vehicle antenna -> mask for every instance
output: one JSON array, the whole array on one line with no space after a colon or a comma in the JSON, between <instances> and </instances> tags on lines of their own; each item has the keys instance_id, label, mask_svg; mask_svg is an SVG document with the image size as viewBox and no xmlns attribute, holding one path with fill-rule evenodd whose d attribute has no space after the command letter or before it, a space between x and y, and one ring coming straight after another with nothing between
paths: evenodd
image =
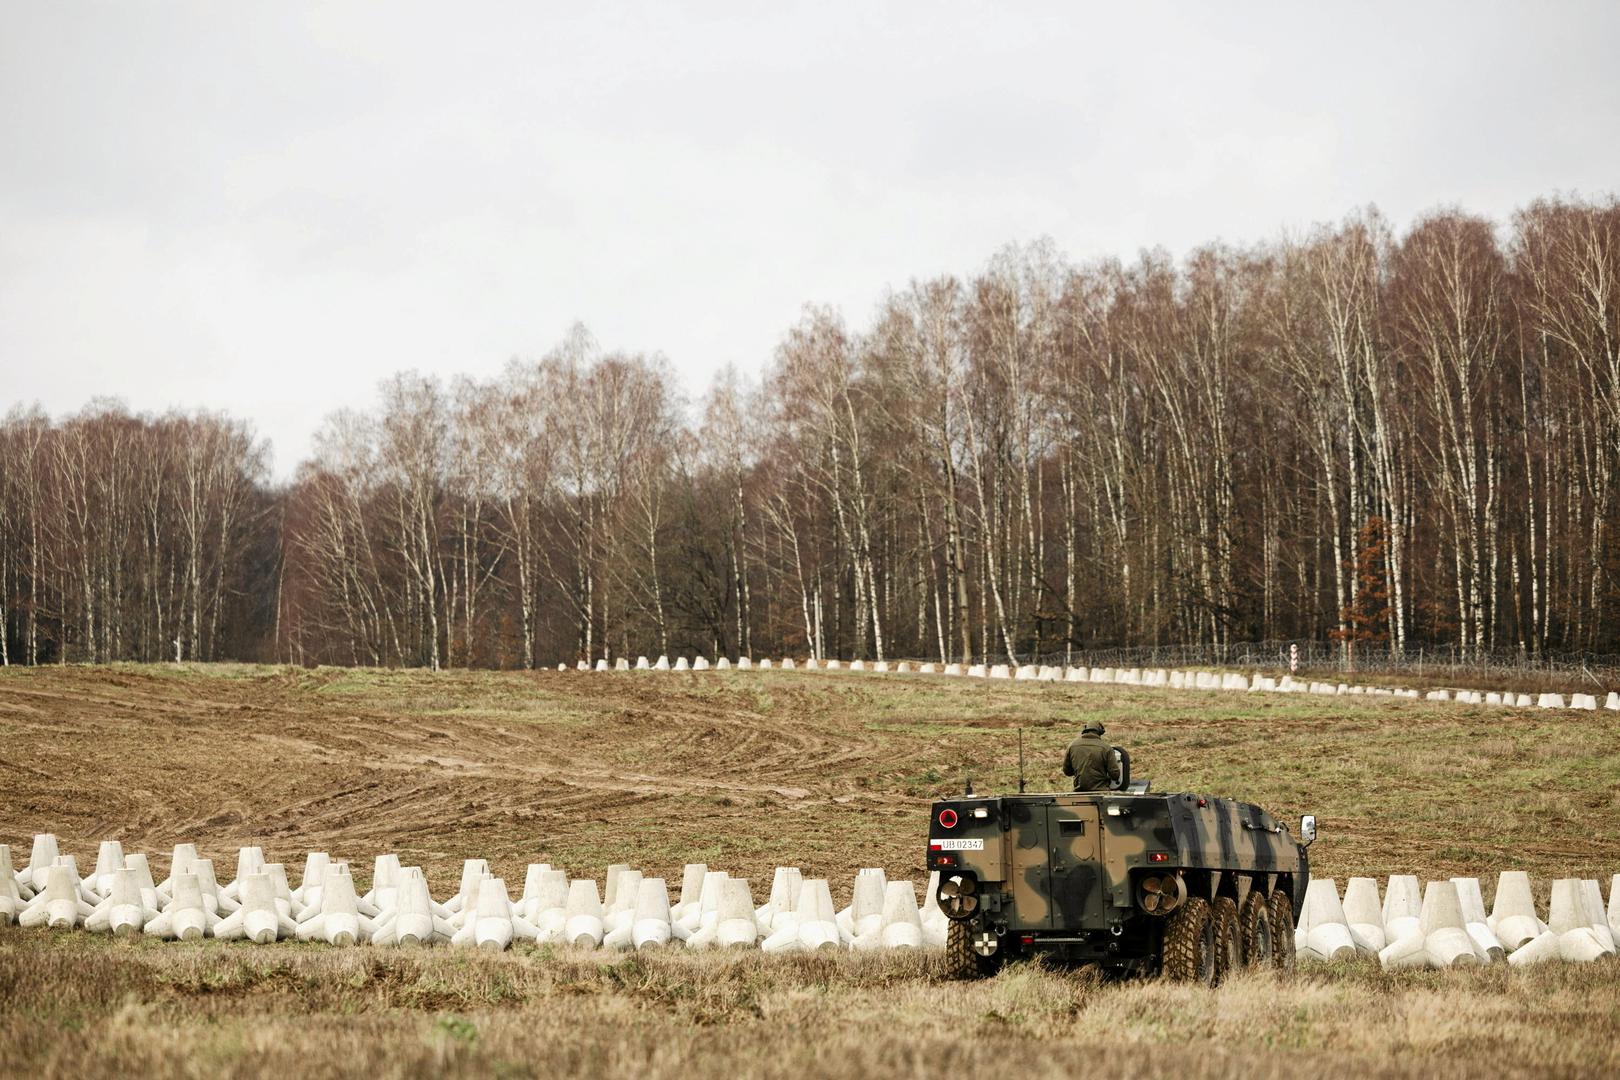
<instances>
[{"instance_id":1,"label":"vehicle antenna","mask_svg":"<svg viewBox=\"0 0 1620 1080\"><path fill-rule=\"evenodd\" d=\"M1019 791L1021 794L1025 792L1025 764L1023 730L1021 726L1018 729L1019 753Z\"/></svg>"}]
</instances>

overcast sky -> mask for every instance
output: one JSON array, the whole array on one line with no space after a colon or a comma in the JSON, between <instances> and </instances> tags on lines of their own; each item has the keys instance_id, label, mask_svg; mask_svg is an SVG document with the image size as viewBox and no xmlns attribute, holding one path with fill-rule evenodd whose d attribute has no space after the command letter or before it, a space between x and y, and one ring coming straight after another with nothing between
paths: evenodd
<instances>
[{"instance_id":1,"label":"overcast sky","mask_svg":"<svg viewBox=\"0 0 1620 1080\"><path fill-rule=\"evenodd\" d=\"M694 398L723 364L757 372L806 301L833 303L862 325L886 288L942 272L972 273L1002 244L1049 235L1074 259L1162 245L1178 255L1211 238L1250 243L1376 202L1401 227L1432 206L1452 203L1501 218L1541 193L1605 193L1620 187L1620 3L1343 4L1337 15L1316 4L720 4L84 3L0 0L0 407L36 400L57 416L111 395L140 410L207 406L249 418L274 445L277 476L289 475L328 410L370 404L377 381L396 370L489 376L511 356L539 357L579 319L606 348L662 352Z\"/></svg>"}]
</instances>

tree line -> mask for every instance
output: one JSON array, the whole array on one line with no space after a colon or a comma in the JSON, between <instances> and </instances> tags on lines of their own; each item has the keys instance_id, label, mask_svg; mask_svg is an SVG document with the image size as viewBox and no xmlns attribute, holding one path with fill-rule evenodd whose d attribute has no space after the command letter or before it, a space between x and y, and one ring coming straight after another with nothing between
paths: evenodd
<instances>
[{"instance_id":1,"label":"tree line","mask_svg":"<svg viewBox=\"0 0 1620 1080\"><path fill-rule=\"evenodd\" d=\"M1204 246L1178 262L1162 252L1073 264L1046 241L1003 248L975 275L918 280L886 296L862 327L829 308L808 306L756 379L724 371L696 401L683 398L662 357L605 351L580 327L539 361L514 361L493 380L392 377L369 409L331 414L289 484L269 483L266 448L241 421L213 414L137 416L103 402L59 422L18 407L0 429L0 656L11 662L245 658L332 664L527 667L657 653L1026 661L1101 647L1307 638L1399 653L1439 642L1469 655L1620 650L1620 202L1557 197L1529 204L1503 225L1453 208L1427 214L1400 237L1376 210L1256 247Z\"/></svg>"}]
</instances>

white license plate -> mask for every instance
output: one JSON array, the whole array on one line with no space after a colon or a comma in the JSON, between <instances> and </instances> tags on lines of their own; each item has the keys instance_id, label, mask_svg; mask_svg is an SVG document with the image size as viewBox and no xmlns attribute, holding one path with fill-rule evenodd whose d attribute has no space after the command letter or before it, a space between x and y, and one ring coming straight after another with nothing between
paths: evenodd
<instances>
[{"instance_id":1,"label":"white license plate","mask_svg":"<svg viewBox=\"0 0 1620 1080\"><path fill-rule=\"evenodd\" d=\"M965 839L957 838L933 839L929 845L935 850L952 851L962 851L969 850L980 851L984 850L984 838Z\"/></svg>"}]
</instances>

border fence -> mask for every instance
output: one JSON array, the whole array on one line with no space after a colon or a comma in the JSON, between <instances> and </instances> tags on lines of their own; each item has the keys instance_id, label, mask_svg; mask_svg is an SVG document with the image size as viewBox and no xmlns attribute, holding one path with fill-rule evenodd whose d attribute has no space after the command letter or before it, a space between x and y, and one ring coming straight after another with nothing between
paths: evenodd
<instances>
[{"instance_id":1,"label":"border fence","mask_svg":"<svg viewBox=\"0 0 1620 1080\"><path fill-rule=\"evenodd\" d=\"M1620 655L1576 652L1544 652L1537 656L1515 649L1480 651L1447 644L1412 646L1401 652L1382 644L1358 643L1350 656L1340 643L1308 640L1277 640L1223 645L1189 644L1089 649L1018 657L1022 663L1103 667L1181 668L1204 667L1289 674L1291 653L1297 648L1297 674L1368 677L1397 674L1409 681L1428 684L1507 685L1526 688L1580 685L1610 689L1620 687ZM1007 662L1004 654L978 658L985 663Z\"/></svg>"}]
</instances>

